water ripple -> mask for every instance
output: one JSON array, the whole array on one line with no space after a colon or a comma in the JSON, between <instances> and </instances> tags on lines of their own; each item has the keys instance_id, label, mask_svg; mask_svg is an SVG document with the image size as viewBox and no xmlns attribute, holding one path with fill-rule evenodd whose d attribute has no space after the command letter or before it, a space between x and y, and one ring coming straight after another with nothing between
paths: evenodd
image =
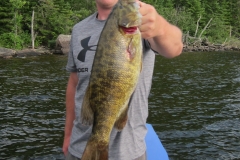
<instances>
[{"instance_id":1,"label":"water ripple","mask_svg":"<svg viewBox=\"0 0 240 160\"><path fill-rule=\"evenodd\" d=\"M240 57L239 53L186 53L176 58L170 60L157 56L152 89L149 98L149 114L148 123L151 123L156 131L169 155L170 159L177 159L192 160L196 159L221 160L235 160L240 159L240 82ZM33 160L64 159L61 149L63 138L65 110L65 92L68 75L65 70L66 61L66 57L56 56L41 56L22 59L15 59L1 60L0 67L0 124L0 159L20 160L25 159Z\"/></svg>"},{"instance_id":2,"label":"water ripple","mask_svg":"<svg viewBox=\"0 0 240 160\"><path fill-rule=\"evenodd\" d=\"M240 73L240 57L239 53L211 53L203 53L199 54L185 54L173 60L167 60L157 56L156 63L162 66L155 68L152 90L149 99L149 115L148 122L153 124L171 159L208 159L213 160L240 159L240 109L240 85L239 81Z\"/></svg>"}]
</instances>

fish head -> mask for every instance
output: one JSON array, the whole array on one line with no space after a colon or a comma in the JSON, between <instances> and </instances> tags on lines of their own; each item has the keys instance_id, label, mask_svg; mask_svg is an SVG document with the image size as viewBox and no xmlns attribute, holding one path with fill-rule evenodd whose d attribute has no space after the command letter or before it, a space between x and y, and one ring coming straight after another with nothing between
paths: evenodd
<instances>
[{"instance_id":1,"label":"fish head","mask_svg":"<svg viewBox=\"0 0 240 160\"><path fill-rule=\"evenodd\" d=\"M140 6L139 5L136 1L137 0L120 0L117 7L118 9L119 16L118 19L118 25L123 32L127 34L135 34L133 33L139 32L138 27L139 26L141 25L141 20L142 16L139 11Z\"/></svg>"}]
</instances>

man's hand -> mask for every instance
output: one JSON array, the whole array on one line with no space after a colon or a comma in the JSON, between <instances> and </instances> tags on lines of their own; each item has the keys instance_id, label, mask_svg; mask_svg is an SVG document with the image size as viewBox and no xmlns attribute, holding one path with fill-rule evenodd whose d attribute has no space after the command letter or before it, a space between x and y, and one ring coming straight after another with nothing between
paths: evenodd
<instances>
[{"instance_id":1,"label":"man's hand","mask_svg":"<svg viewBox=\"0 0 240 160\"><path fill-rule=\"evenodd\" d=\"M140 7L139 11L142 16L142 23L140 27L139 28L141 32L142 36L144 39L148 39L157 36L161 36L159 35L163 34L163 28L164 26L162 24L158 24L160 23L159 15L160 16L157 12L154 7L150 5L145 3L138 0L136 1L139 3Z\"/></svg>"},{"instance_id":2,"label":"man's hand","mask_svg":"<svg viewBox=\"0 0 240 160\"><path fill-rule=\"evenodd\" d=\"M139 11L142 16L142 23L139 27L140 31L142 35L142 38L147 39L150 44L152 49L156 51L163 56L168 58L172 58L177 56L181 54L183 47L182 38L182 34L181 30L177 27L171 24L159 14L158 14L156 10L153 6L140 1L141 0L136 0L137 3L139 3L140 7Z\"/></svg>"},{"instance_id":3,"label":"man's hand","mask_svg":"<svg viewBox=\"0 0 240 160\"><path fill-rule=\"evenodd\" d=\"M62 150L65 156L67 155L68 151L68 147L70 143L70 136L68 137L64 137L64 142L63 143Z\"/></svg>"}]
</instances>

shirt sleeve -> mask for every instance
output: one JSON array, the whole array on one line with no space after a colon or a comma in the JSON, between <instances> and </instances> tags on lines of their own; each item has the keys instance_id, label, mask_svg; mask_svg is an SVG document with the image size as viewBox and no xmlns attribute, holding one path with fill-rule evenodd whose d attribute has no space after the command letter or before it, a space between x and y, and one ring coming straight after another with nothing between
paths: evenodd
<instances>
[{"instance_id":1,"label":"shirt sleeve","mask_svg":"<svg viewBox=\"0 0 240 160\"><path fill-rule=\"evenodd\" d=\"M72 33L70 44L70 48L68 56L68 62L67 60L66 70L70 72L77 72L76 64L75 63L73 53L73 46L72 48L73 44L72 46L73 42L73 35Z\"/></svg>"},{"instance_id":2,"label":"shirt sleeve","mask_svg":"<svg viewBox=\"0 0 240 160\"><path fill-rule=\"evenodd\" d=\"M151 49L154 53L158 55L159 53L151 48L151 46L148 40L144 39L143 40L143 47L146 51L147 50Z\"/></svg>"}]
</instances>

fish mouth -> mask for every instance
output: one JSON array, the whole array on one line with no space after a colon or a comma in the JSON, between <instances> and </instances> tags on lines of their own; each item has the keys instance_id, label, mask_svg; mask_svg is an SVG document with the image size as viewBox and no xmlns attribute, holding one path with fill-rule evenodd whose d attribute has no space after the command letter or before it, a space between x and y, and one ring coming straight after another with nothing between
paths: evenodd
<instances>
[{"instance_id":1,"label":"fish mouth","mask_svg":"<svg viewBox=\"0 0 240 160\"><path fill-rule=\"evenodd\" d=\"M138 28L137 26L130 27L126 27L120 26L120 27L125 34L132 34L136 33L136 32Z\"/></svg>"}]
</instances>

